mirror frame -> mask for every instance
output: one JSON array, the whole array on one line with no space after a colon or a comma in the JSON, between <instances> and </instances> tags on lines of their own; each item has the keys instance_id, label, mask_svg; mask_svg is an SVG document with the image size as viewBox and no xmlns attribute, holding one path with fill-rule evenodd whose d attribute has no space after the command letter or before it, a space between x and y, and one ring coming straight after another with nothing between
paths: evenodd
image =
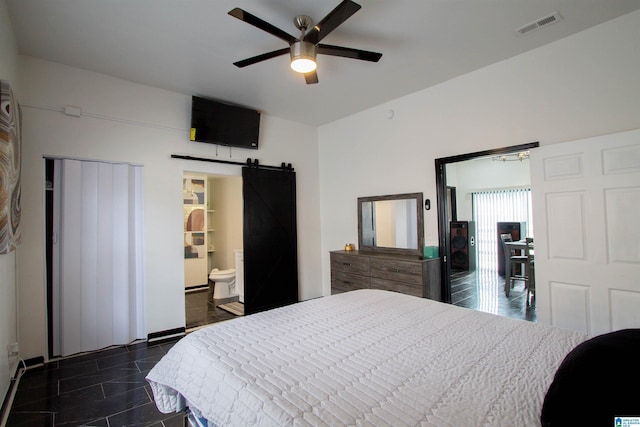
<instances>
[{"instance_id":1,"label":"mirror frame","mask_svg":"<svg viewBox=\"0 0 640 427\"><path fill-rule=\"evenodd\" d=\"M358 247L360 251L367 252L366 251L384 253L411 255L415 255L421 258L424 256L424 223L423 200L423 193L406 193L400 194L366 197L360 197L357 199L358 215ZM398 248L371 246L367 246L363 245L362 210L362 204L368 202L398 200L404 200L407 199L415 199L417 212L416 214L417 222L417 240L418 248L414 249Z\"/></svg>"}]
</instances>

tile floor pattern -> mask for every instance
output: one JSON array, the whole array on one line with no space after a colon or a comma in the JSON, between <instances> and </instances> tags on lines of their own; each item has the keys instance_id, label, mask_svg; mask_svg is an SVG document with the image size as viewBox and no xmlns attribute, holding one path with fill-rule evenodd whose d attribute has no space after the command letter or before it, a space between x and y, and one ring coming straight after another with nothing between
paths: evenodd
<instances>
[{"instance_id":1,"label":"tile floor pattern","mask_svg":"<svg viewBox=\"0 0 640 427\"><path fill-rule=\"evenodd\" d=\"M156 408L150 388L144 377L159 359L166 353L176 340L157 343L143 343L110 349L48 363L44 366L27 370L21 378L11 410L7 425L11 427L60 426L104 426L111 427L130 426L183 427L184 419L183 414L161 414ZM508 299L503 292L504 278L491 271L477 270L472 272L455 270L452 274L452 304L506 316L535 321L535 309L526 307L522 284L517 283ZM234 300L207 301L207 290L186 293L187 329L236 317L223 310L218 309L216 305Z\"/></svg>"},{"instance_id":2,"label":"tile floor pattern","mask_svg":"<svg viewBox=\"0 0 640 427\"><path fill-rule=\"evenodd\" d=\"M451 274L451 287L452 305L470 308L481 311L535 322L537 318L536 314L535 305L527 307L526 302L526 292L522 281L516 281L508 298L504 293L504 276L500 276L495 269L477 269L472 271L454 270Z\"/></svg>"},{"instance_id":3,"label":"tile floor pattern","mask_svg":"<svg viewBox=\"0 0 640 427\"><path fill-rule=\"evenodd\" d=\"M185 295L186 325L187 330L204 325L234 318L236 316L224 310L217 308L218 305L234 301L238 301L238 296L224 299L212 300L208 300L208 293L206 288L203 290L187 292Z\"/></svg>"},{"instance_id":4,"label":"tile floor pattern","mask_svg":"<svg viewBox=\"0 0 640 427\"><path fill-rule=\"evenodd\" d=\"M145 377L148 372L176 341L175 339L161 343L143 343L114 348L92 353L50 362L41 367L29 369L21 377L7 422L7 426L15 427L56 426L157 426L176 427L184 425L184 414L163 414L158 411L153 400L153 395Z\"/></svg>"},{"instance_id":5,"label":"tile floor pattern","mask_svg":"<svg viewBox=\"0 0 640 427\"><path fill-rule=\"evenodd\" d=\"M120 347L68 358L48 363L44 366L27 370L20 380L7 423L9 427L62 426L162 426L171 427L184 425L183 414L162 414L156 408L151 390L145 379L146 374L177 340L171 340L163 343L143 343ZM187 329L230 319L237 316L215 307L222 303L237 301L238 297L213 301L207 299L207 288L185 294Z\"/></svg>"}]
</instances>

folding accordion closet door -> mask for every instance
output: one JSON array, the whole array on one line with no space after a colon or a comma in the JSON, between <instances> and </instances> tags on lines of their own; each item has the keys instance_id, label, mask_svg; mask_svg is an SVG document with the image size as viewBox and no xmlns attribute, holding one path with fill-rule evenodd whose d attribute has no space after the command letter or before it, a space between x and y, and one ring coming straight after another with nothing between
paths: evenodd
<instances>
[{"instance_id":1,"label":"folding accordion closet door","mask_svg":"<svg viewBox=\"0 0 640 427\"><path fill-rule=\"evenodd\" d=\"M143 214L142 166L92 161L54 159L53 164L53 186L47 190L53 191L52 225L50 307L50 332L52 336L50 352L52 356L63 356L129 342L145 337L144 315Z\"/></svg>"}]
</instances>

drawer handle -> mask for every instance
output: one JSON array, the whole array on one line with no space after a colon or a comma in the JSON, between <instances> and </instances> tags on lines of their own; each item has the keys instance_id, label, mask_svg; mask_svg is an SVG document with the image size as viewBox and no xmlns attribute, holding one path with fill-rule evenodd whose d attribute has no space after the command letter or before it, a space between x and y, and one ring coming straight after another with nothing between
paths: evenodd
<instances>
[{"instance_id":1,"label":"drawer handle","mask_svg":"<svg viewBox=\"0 0 640 427\"><path fill-rule=\"evenodd\" d=\"M353 264L349 263L346 263L346 262L342 264L345 266L350 266Z\"/></svg>"}]
</instances>

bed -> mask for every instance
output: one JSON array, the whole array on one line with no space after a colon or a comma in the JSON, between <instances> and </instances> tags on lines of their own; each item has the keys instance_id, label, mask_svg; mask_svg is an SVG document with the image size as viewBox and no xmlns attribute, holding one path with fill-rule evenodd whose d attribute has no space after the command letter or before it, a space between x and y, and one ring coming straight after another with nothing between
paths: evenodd
<instances>
[{"instance_id":1,"label":"bed","mask_svg":"<svg viewBox=\"0 0 640 427\"><path fill-rule=\"evenodd\" d=\"M187 410L203 426L337 426L348 425L371 426L472 426L491 425L528 426L539 425L542 402L556 370L569 351L588 338L585 334L476 311L394 292L366 289L311 300L213 325L190 334L176 343L147 375L157 406L164 413Z\"/></svg>"}]
</instances>

